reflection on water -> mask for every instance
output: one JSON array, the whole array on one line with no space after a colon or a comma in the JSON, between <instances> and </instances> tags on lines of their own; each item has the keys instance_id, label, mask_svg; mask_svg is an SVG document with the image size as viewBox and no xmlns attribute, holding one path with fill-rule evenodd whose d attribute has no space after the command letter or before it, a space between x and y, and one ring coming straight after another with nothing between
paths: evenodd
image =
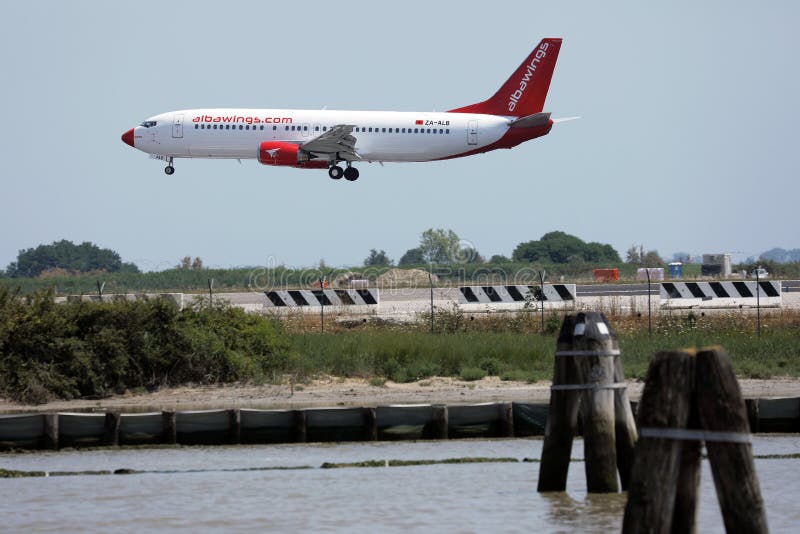
<instances>
[{"instance_id":1,"label":"reflection on water","mask_svg":"<svg viewBox=\"0 0 800 534\"><path fill-rule=\"evenodd\" d=\"M64 471L114 469L171 470L180 472L127 475L0 479L0 513L3 531L22 532L139 532L143 530L292 531L402 532L427 531L464 532L606 532L619 530L625 505L625 495L587 495L583 462L572 462L565 493L536 493L539 463L445 464L401 467L318 469L322 463L390 459L440 459L470 456L540 458L542 441L535 439L484 440L177 448L137 450L71 451L0 456L0 468L25 470ZM794 459L755 460L772 532L790 531L800 523L800 507L795 506L800 490L800 460ZM704 461L698 514L699 532L724 532L708 463ZM755 437L754 450L758 455L800 453L800 437ZM313 469L294 471L228 471L224 469L310 465ZM576 441L572 458L582 458L583 443Z\"/></svg>"},{"instance_id":2,"label":"reflection on water","mask_svg":"<svg viewBox=\"0 0 800 534\"><path fill-rule=\"evenodd\" d=\"M580 531L589 528L599 531L610 531L619 529L626 501L625 494L586 494L579 498L574 498L568 493L554 493L541 494L540 498L548 505L547 524L570 530Z\"/></svg>"}]
</instances>

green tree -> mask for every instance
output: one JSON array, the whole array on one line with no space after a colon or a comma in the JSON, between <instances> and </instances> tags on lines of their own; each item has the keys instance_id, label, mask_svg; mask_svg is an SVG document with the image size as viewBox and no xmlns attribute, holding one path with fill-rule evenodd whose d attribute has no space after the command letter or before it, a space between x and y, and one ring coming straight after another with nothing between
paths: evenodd
<instances>
[{"instance_id":1,"label":"green tree","mask_svg":"<svg viewBox=\"0 0 800 534\"><path fill-rule=\"evenodd\" d=\"M421 248L417 247L417 248L410 249L399 259L398 265L401 266L420 265L426 263L425 259L422 252Z\"/></svg>"},{"instance_id":2,"label":"green tree","mask_svg":"<svg viewBox=\"0 0 800 534\"><path fill-rule=\"evenodd\" d=\"M65 239L48 245L40 245L35 248L30 248L19 252L16 262L12 262L7 269L7 276L15 278L20 277L36 277L46 271L54 269L62 269L73 272L88 272L97 271L118 272L122 270L129 272L139 272L138 268L131 263L123 264L118 253L110 249L103 249L89 242L83 242L79 246Z\"/></svg>"},{"instance_id":3,"label":"green tree","mask_svg":"<svg viewBox=\"0 0 800 534\"><path fill-rule=\"evenodd\" d=\"M460 240L458 235L452 230L437 229L428 229L422 233L420 240L420 247L425 263L429 263L446 264L454 262L460 249Z\"/></svg>"},{"instance_id":4,"label":"green tree","mask_svg":"<svg viewBox=\"0 0 800 534\"><path fill-rule=\"evenodd\" d=\"M477 263L485 263L485 258L482 257L478 250L473 247L469 246L465 246L459 249L458 255L453 259L458 263L466 263L470 264Z\"/></svg>"},{"instance_id":5,"label":"green tree","mask_svg":"<svg viewBox=\"0 0 800 534\"><path fill-rule=\"evenodd\" d=\"M521 243L515 248L512 256L515 261L552 263L557 264L566 264L574 260L594 263L619 262L620 258L616 251L609 245L594 242L587 243L577 237L561 231L553 231L543 235L540 240Z\"/></svg>"},{"instance_id":6,"label":"green tree","mask_svg":"<svg viewBox=\"0 0 800 534\"><path fill-rule=\"evenodd\" d=\"M656 250L651 250L646 253L642 259L642 265L645 267L662 267L664 264L664 260L660 256Z\"/></svg>"},{"instance_id":7,"label":"green tree","mask_svg":"<svg viewBox=\"0 0 800 534\"><path fill-rule=\"evenodd\" d=\"M509 263L513 260L503 255L494 255L490 258L489 263L492 264L498 264Z\"/></svg>"},{"instance_id":8,"label":"green tree","mask_svg":"<svg viewBox=\"0 0 800 534\"><path fill-rule=\"evenodd\" d=\"M631 264L642 264L642 255L639 250L641 246L637 248L637 245L632 245L626 252L626 257L625 262Z\"/></svg>"},{"instance_id":9,"label":"green tree","mask_svg":"<svg viewBox=\"0 0 800 534\"><path fill-rule=\"evenodd\" d=\"M367 258L363 261L364 266L389 266L393 264L393 262L386 254L384 250L377 251L376 249L371 249L369 254Z\"/></svg>"}]
</instances>

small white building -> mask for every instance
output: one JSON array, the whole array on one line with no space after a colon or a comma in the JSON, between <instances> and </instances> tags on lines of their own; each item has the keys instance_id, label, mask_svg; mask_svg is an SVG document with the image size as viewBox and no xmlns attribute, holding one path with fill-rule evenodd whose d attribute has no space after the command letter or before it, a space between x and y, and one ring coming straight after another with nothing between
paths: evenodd
<instances>
[{"instance_id":1,"label":"small white building","mask_svg":"<svg viewBox=\"0 0 800 534\"><path fill-rule=\"evenodd\" d=\"M714 276L727 277L731 275L731 254L720 253L722 254L703 254L702 259L701 274L705 276Z\"/></svg>"}]
</instances>

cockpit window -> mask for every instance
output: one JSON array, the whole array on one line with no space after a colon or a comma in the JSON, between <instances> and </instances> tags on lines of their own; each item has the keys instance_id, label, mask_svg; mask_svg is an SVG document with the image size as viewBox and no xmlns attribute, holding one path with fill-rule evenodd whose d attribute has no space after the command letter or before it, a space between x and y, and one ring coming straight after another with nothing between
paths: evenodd
<instances>
[{"instance_id":1,"label":"cockpit window","mask_svg":"<svg viewBox=\"0 0 800 534\"><path fill-rule=\"evenodd\" d=\"M155 121L144 121L141 125L142 127L149 128L154 126L158 123Z\"/></svg>"}]
</instances>

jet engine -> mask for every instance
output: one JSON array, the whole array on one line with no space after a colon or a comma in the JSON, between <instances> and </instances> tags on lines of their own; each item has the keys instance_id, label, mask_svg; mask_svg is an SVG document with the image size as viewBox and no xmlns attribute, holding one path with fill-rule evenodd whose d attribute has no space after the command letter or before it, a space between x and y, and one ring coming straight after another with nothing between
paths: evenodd
<instances>
[{"instance_id":1,"label":"jet engine","mask_svg":"<svg viewBox=\"0 0 800 534\"><path fill-rule=\"evenodd\" d=\"M258 161L265 165L290 166L300 168L327 168L329 165L326 160L313 160L309 159L309 154L300 149L298 145L292 143L277 141L265 141L259 144Z\"/></svg>"}]
</instances>

